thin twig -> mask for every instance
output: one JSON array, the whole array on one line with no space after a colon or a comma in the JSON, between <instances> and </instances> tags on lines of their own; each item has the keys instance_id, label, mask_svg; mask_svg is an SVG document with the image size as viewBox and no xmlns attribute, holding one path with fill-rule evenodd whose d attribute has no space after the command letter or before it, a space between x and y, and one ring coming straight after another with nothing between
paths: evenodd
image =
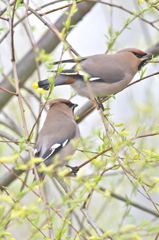
<instances>
[{"instance_id":1,"label":"thin twig","mask_svg":"<svg viewBox=\"0 0 159 240\"><path fill-rule=\"evenodd\" d=\"M29 186L14 172L10 169L9 168L7 165L3 164L3 165L10 173L16 177L16 179L20 180L20 182L21 182L32 192L38 197L41 199L42 199L41 195L40 195ZM52 209L55 214L56 214L62 219L64 218L60 215L59 211L55 211L57 210L55 209L51 206L50 205L48 202L44 202L44 204L49 208L47 209ZM71 223L70 225L74 231L78 234L80 233L76 230L76 229ZM0 186L1 190L3 190L4 192L5 188L1 183ZM81 233L80 235L84 240L85 238Z\"/></svg>"},{"instance_id":2,"label":"thin twig","mask_svg":"<svg viewBox=\"0 0 159 240\"><path fill-rule=\"evenodd\" d=\"M0 17L0 19L7 21L9 21L9 18Z\"/></svg>"},{"instance_id":3,"label":"thin twig","mask_svg":"<svg viewBox=\"0 0 159 240\"><path fill-rule=\"evenodd\" d=\"M104 231L100 229L91 216L86 208L82 208L82 204L80 203L78 203L78 206L80 206L80 209L81 211L84 215L87 221L93 228L100 238L101 236L102 238ZM61 185L65 192L69 194L70 198L71 198L75 199L76 197L75 195L71 190L69 185L65 183L65 181L63 179L56 176L55 178L59 183Z\"/></svg>"},{"instance_id":4,"label":"thin twig","mask_svg":"<svg viewBox=\"0 0 159 240\"><path fill-rule=\"evenodd\" d=\"M30 7L28 7L28 10L33 13L36 17L40 19L40 22L41 20L44 24L45 25L52 31L54 32L61 42L63 42L63 43L68 45L70 50L71 51L77 56L79 56L79 55L76 51L67 41L68 40L64 40L61 35L59 31L58 30L55 25L51 24L53 25L48 24L47 21L44 20L39 13L38 13ZM73 56L71 53L72 52L69 53Z\"/></svg>"},{"instance_id":5,"label":"thin twig","mask_svg":"<svg viewBox=\"0 0 159 240\"><path fill-rule=\"evenodd\" d=\"M41 229L36 226L29 218L30 217L26 216L27 219L37 231L41 233L45 238L47 237L41 230ZM20 202L16 200L9 194L9 192L4 188L5 193L11 198L14 203L14 204L13 206L12 204L11 210L14 209L14 205L18 206L18 205L16 204ZM5 224L8 225L8 222ZM42 226L44 226L43 224ZM5 227L6 229L6 226Z\"/></svg>"},{"instance_id":6,"label":"thin twig","mask_svg":"<svg viewBox=\"0 0 159 240\"><path fill-rule=\"evenodd\" d=\"M0 89L8 93L13 95L18 96L18 93L15 93L8 90L2 87L0 87Z\"/></svg>"},{"instance_id":7,"label":"thin twig","mask_svg":"<svg viewBox=\"0 0 159 240\"><path fill-rule=\"evenodd\" d=\"M0 136L9 140L12 142L17 143L15 144L19 143L19 139L18 139L14 137L10 134L5 132L6 131L0 130Z\"/></svg>"},{"instance_id":8,"label":"thin twig","mask_svg":"<svg viewBox=\"0 0 159 240\"><path fill-rule=\"evenodd\" d=\"M82 114L80 114L80 117L75 121L78 123L80 123L88 114L92 112L95 108L92 103L91 105L89 100L89 104L90 108ZM159 72L155 72L155 73L148 75L144 77L133 82L128 85L122 90L114 94L115 95L120 92L129 87L133 85L146 79L146 78L150 78L151 77L159 74ZM108 97L105 98L101 101L102 103L108 100L110 98ZM78 116L78 111L77 114Z\"/></svg>"},{"instance_id":9,"label":"thin twig","mask_svg":"<svg viewBox=\"0 0 159 240\"><path fill-rule=\"evenodd\" d=\"M78 171L79 169L86 165L90 162L92 161L98 157L104 154L104 153L109 151L113 149L111 147L99 153L93 157L86 161L82 164L76 167L75 171ZM65 175L65 177L70 176L74 171L71 171Z\"/></svg>"}]
</instances>

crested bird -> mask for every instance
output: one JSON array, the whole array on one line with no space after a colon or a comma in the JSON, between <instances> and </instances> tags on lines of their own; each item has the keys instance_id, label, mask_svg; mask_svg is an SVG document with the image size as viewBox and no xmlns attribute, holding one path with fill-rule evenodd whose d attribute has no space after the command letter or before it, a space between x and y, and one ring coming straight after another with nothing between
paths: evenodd
<instances>
[{"instance_id":1,"label":"crested bird","mask_svg":"<svg viewBox=\"0 0 159 240\"><path fill-rule=\"evenodd\" d=\"M36 145L34 152L34 156L43 158L43 163L47 166L51 165L54 161L54 159L58 154L58 161L60 166L65 162L67 157L73 155L76 149L74 141L80 137L80 134L78 126L74 118L74 108L78 106L70 101L65 99L55 99L47 102L47 105L49 108L45 121L42 128L39 133ZM44 178L44 173L39 173L38 171L39 178L42 179ZM39 163L35 165L37 167L42 163Z\"/></svg>"},{"instance_id":2,"label":"crested bird","mask_svg":"<svg viewBox=\"0 0 159 240\"><path fill-rule=\"evenodd\" d=\"M54 86L63 85L69 84L79 95L89 98L91 98L86 82L87 79L90 85L93 96L99 98L103 98L109 95L114 94L124 89L131 81L136 73L145 65L146 61L152 59L152 53L146 53L141 50L134 48L126 48L121 50L114 54L101 54L90 56L84 58L70 69L66 69L59 73L58 72L55 79ZM38 87L43 89L48 90L50 83L48 79L38 81ZM75 60L65 60L61 62L72 62Z\"/></svg>"}]
</instances>

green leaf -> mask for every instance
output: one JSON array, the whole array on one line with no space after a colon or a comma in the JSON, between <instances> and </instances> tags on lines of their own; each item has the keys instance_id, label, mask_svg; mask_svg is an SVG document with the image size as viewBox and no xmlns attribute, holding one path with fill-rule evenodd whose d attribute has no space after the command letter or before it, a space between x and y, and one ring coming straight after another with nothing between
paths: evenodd
<instances>
[{"instance_id":1,"label":"green leaf","mask_svg":"<svg viewBox=\"0 0 159 240\"><path fill-rule=\"evenodd\" d=\"M114 125L115 127L119 127L124 125L124 123L120 122L122 123L119 123Z\"/></svg>"},{"instance_id":2,"label":"green leaf","mask_svg":"<svg viewBox=\"0 0 159 240\"><path fill-rule=\"evenodd\" d=\"M72 5L70 13L73 14L77 11L76 6L76 1L74 1Z\"/></svg>"},{"instance_id":3,"label":"green leaf","mask_svg":"<svg viewBox=\"0 0 159 240\"><path fill-rule=\"evenodd\" d=\"M36 59L36 61L46 62L51 61L53 61L53 58L49 55L51 54L47 54L44 49L42 49L39 54L39 55Z\"/></svg>"},{"instance_id":4,"label":"green leaf","mask_svg":"<svg viewBox=\"0 0 159 240\"><path fill-rule=\"evenodd\" d=\"M120 134L123 135L129 135L131 133L128 131L121 131Z\"/></svg>"},{"instance_id":5,"label":"green leaf","mask_svg":"<svg viewBox=\"0 0 159 240\"><path fill-rule=\"evenodd\" d=\"M0 28L0 35L2 30L3 31L4 31L8 29L9 28L2 27L4 28Z\"/></svg>"},{"instance_id":6,"label":"green leaf","mask_svg":"<svg viewBox=\"0 0 159 240\"><path fill-rule=\"evenodd\" d=\"M17 160L19 156L18 152L17 154L14 155L10 157L1 157L0 159L0 163L2 163L13 162Z\"/></svg>"},{"instance_id":7,"label":"green leaf","mask_svg":"<svg viewBox=\"0 0 159 240\"><path fill-rule=\"evenodd\" d=\"M144 75L147 70L147 68L142 68L140 72L139 71L140 77L140 79L142 79Z\"/></svg>"}]
</instances>

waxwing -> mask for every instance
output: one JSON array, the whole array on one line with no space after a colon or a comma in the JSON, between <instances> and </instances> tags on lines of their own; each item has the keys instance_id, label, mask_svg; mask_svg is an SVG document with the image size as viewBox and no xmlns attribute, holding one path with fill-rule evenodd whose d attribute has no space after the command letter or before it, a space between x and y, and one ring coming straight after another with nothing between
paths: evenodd
<instances>
[{"instance_id":1,"label":"waxwing","mask_svg":"<svg viewBox=\"0 0 159 240\"><path fill-rule=\"evenodd\" d=\"M72 67L74 68L64 70L56 76L54 84L55 86L68 84L80 95L85 97L90 98L90 94L85 80L87 78L90 84L92 93L94 97L103 98L109 95L114 94L124 89L130 82L133 78L136 73L142 68L146 62L152 58L152 53L146 53L141 50L134 48L126 48L114 54L100 54L91 56L84 58L77 64ZM50 84L47 78L46 80L39 81L38 84L39 88L48 89ZM72 62L75 60L65 60L61 62Z\"/></svg>"},{"instance_id":2,"label":"waxwing","mask_svg":"<svg viewBox=\"0 0 159 240\"><path fill-rule=\"evenodd\" d=\"M36 146L34 153L34 157L40 157L44 159L43 162L47 167L54 162L54 158L58 155L59 165L63 165L66 161L66 157L73 155L76 149L75 143L73 145L73 140L79 139L80 135L78 126L74 119L74 115L73 113L74 109L78 104L74 104L68 100L64 99L54 99L56 100L51 100L46 103L49 108L44 124L42 128L39 133ZM39 177L42 178L44 177L44 173L38 173ZM37 168L40 164L36 164Z\"/></svg>"}]
</instances>

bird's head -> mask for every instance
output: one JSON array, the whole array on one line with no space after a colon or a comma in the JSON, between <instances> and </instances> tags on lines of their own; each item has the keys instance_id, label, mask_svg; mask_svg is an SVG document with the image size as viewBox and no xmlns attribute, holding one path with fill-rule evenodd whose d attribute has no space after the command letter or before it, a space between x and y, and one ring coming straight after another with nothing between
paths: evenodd
<instances>
[{"instance_id":1,"label":"bird's head","mask_svg":"<svg viewBox=\"0 0 159 240\"><path fill-rule=\"evenodd\" d=\"M142 50L134 48L126 48L122 50L117 53L131 53L133 58L135 55L137 62L138 60L138 70L142 70L140 69L145 65L146 61L151 60L153 56L151 53L147 53L142 51Z\"/></svg>"},{"instance_id":2,"label":"bird's head","mask_svg":"<svg viewBox=\"0 0 159 240\"><path fill-rule=\"evenodd\" d=\"M75 108L76 107L78 106L78 104L75 104L70 101L65 99L59 98L60 99L55 99L48 101L46 106L50 109L53 107L64 108L72 109L73 112Z\"/></svg>"}]
</instances>

